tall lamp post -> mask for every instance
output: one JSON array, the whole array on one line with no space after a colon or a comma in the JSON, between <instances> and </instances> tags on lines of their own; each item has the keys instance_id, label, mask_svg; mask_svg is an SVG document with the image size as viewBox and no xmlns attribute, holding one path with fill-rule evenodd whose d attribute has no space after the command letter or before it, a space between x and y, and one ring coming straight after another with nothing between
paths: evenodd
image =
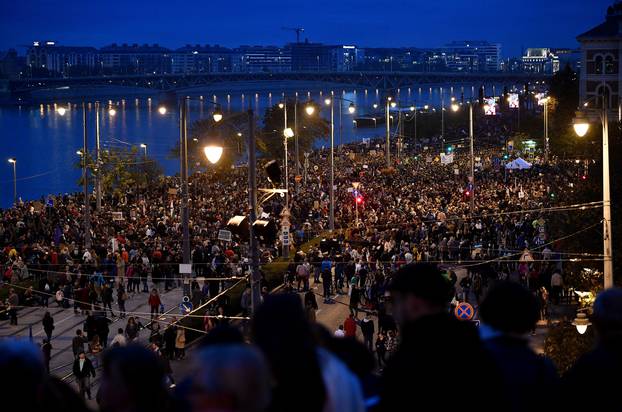
<instances>
[{"instance_id":1,"label":"tall lamp post","mask_svg":"<svg viewBox=\"0 0 622 412\"><path fill-rule=\"evenodd\" d=\"M144 148L144 156L146 159L147 155L147 144L141 143L140 146L143 150Z\"/></svg>"},{"instance_id":2,"label":"tall lamp post","mask_svg":"<svg viewBox=\"0 0 622 412\"><path fill-rule=\"evenodd\" d=\"M188 169L188 155L187 128L188 104L190 100L190 96L185 96L179 101L180 123L180 153L181 157L180 168L182 183L181 214L182 216L182 260L183 266L180 266L180 271L183 277L191 275L192 271L190 266L190 247L189 224L189 212L188 208L189 196ZM222 154L223 150L222 146L214 145L210 145L205 148L205 154L211 163L216 163ZM212 116L215 122L221 121L223 117L221 110L220 105L214 102L208 101L207 102L214 105L215 109ZM166 106L161 105L158 109L160 114L164 115L168 112Z\"/></svg>"},{"instance_id":3,"label":"tall lamp post","mask_svg":"<svg viewBox=\"0 0 622 412\"><path fill-rule=\"evenodd\" d=\"M335 229L334 218L334 210L335 206L334 191L334 123L334 100L350 102L348 109L350 115L356 111L356 107L353 101L340 97L335 96L331 93L331 97L325 99L324 103L330 106L331 110L330 120L330 134L331 138L330 153L330 184L329 193L330 199L329 222L329 229L332 233ZM308 109L306 113L310 113Z\"/></svg>"},{"instance_id":4,"label":"tall lamp post","mask_svg":"<svg viewBox=\"0 0 622 412\"><path fill-rule=\"evenodd\" d=\"M475 191L474 168L474 138L473 115L473 102L469 100L468 104L469 108L469 129L470 151L470 175L469 177L471 185L470 196L470 210L472 214L475 209ZM451 111L456 112L460 110L460 105L452 97Z\"/></svg>"},{"instance_id":5,"label":"tall lamp post","mask_svg":"<svg viewBox=\"0 0 622 412\"><path fill-rule=\"evenodd\" d=\"M92 243L90 229L90 205L88 189L89 171L87 158L88 154L88 145L87 122L86 103L82 100L82 114L83 136L83 147L82 151L83 155L83 185L84 207L83 219L84 233L84 245L87 250L91 248ZM59 106L56 110L60 116L64 116L67 110L64 106Z\"/></svg>"},{"instance_id":6,"label":"tall lamp post","mask_svg":"<svg viewBox=\"0 0 622 412\"><path fill-rule=\"evenodd\" d=\"M101 210L102 198L101 175L101 171L102 163L101 159L100 138L101 134L100 129L100 102L96 100L95 104L96 122L96 138L95 157L96 159L95 176L96 208L98 212ZM108 108L108 116L114 117L116 114L116 110L113 105Z\"/></svg>"},{"instance_id":7,"label":"tall lamp post","mask_svg":"<svg viewBox=\"0 0 622 412\"><path fill-rule=\"evenodd\" d=\"M16 165L17 161L16 158L9 158L8 161L13 167L13 183L14 205L17 205L17 201L16 178Z\"/></svg>"},{"instance_id":8,"label":"tall lamp post","mask_svg":"<svg viewBox=\"0 0 622 412\"><path fill-rule=\"evenodd\" d=\"M587 132L591 122L601 122L602 130L602 152L603 174L602 178L603 182L603 235L604 281L604 288L607 289L613 287L612 235L611 220L610 174L609 165L608 104L608 96L604 94L595 96L589 99L583 104L586 108L591 100L601 99L602 107L599 115L592 111L578 111L573 123L574 131L579 137L583 137Z\"/></svg>"}]
</instances>

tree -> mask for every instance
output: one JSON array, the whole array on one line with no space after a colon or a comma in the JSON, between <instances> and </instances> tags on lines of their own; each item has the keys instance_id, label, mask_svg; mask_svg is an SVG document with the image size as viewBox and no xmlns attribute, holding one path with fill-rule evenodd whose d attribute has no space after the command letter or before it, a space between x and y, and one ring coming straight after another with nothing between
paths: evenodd
<instances>
[{"instance_id":1,"label":"tree","mask_svg":"<svg viewBox=\"0 0 622 412\"><path fill-rule=\"evenodd\" d=\"M329 122L320 116L320 106L314 102L304 103L299 102L295 106L295 101L287 101L287 109L288 127L294 129L294 119L295 107L297 108L296 112L298 139L299 149L301 153L312 149L317 139L330 133L330 126ZM283 152L284 110L275 105L267 109L264 116L263 126L261 135L257 139L257 147L264 155L274 158L283 158ZM311 115L307 114L305 108L308 104L313 105L316 111Z\"/></svg>"},{"instance_id":2,"label":"tree","mask_svg":"<svg viewBox=\"0 0 622 412\"><path fill-rule=\"evenodd\" d=\"M163 176L163 170L156 160L150 158L140 154L141 153L137 146L133 146L129 148L113 148L101 150L100 157L100 163L98 168L94 152L89 153L86 157L88 167L90 172L89 177L89 184L94 186L96 181L96 174L99 173L101 180L102 192L109 195L121 195L134 188L139 187L144 187ZM77 168L82 168L82 160L76 163ZM83 178L81 177L78 184L83 185Z\"/></svg>"}]
</instances>

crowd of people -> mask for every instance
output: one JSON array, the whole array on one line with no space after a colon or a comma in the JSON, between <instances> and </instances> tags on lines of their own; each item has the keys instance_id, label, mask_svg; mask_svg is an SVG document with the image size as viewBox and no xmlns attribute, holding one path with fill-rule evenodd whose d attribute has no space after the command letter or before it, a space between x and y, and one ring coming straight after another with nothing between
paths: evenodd
<instances>
[{"instance_id":1,"label":"crowd of people","mask_svg":"<svg viewBox=\"0 0 622 412\"><path fill-rule=\"evenodd\" d=\"M169 361L185 358L185 328L173 321L161 327L158 318L164 310L160 294L179 286L195 307L214 298L248 274L248 262L241 242L218 240L218 233L233 216L247 214L246 167L213 173L195 172L190 179L190 223L192 276L177 274L182 253L179 184L176 178L165 178L121 195L105 196L101 210L92 207L88 248L83 223L84 198L80 195L59 195L41 201L23 202L0 212L0 266L7 295L0 312L15 327L21 307L55 305L85 318L72 343L74 358L73 371L82 396L91 397L89 379L103 366L99 400L102 410L113 410L123 404L153 405L154 410L182 407L200 411L202 404L214 410L396 410L404 402L414 381L421 389L443 384L459 371L468 374L491 395L485 402L507 402L522 411L533 402L559 401L559 382L549 365L512 339L532 330L537 317L546 317L549 299L557 303L564 287L564 264L570 256L559 251L552 234L568 233L550 224L555 205L574 205L583 164L557 159L515 173L504 170L503 149L485 144L477 144L475 182L469 182L470 156L457 149L450 164L442 161L434 144L403 148L387 169L382 145L344 145L335 156L335 233L315 246L300 248L306 241L325 233L329 223L328 152L320 149L308 155L304 183L293 177L289 183L293 258L282 274L286 291L303 293L269 298L267 288L262 289L263 306L253 319L251 346L229 329L230 301L218 300L216 318L205 317L206 345L197 355L201 360L189 381L176 386L174 397L160 383L175 386ZM330 305L339 294L348 295L350 315L334 333L321 329L316 323L317 297ZM448 317L449 309L459 299L481 304L482 336ZM508 371L510 355L524 360L526 381L534 380L547 396L516 399L519 392ZM511 297L530 314L529 320L498 320L495 315ZM47 312L41 321L47 336L42 348L44 366L48 371L55 319ZM278 220L284 206L282 198L274 197L261 205L257 215ZM272 244L261 243L261 265L271 262L282 252L281 238ZM124 307L129 299L138 299L148 306L147 313L133 313ZM505 128L491 120L478 128L478 134L497 134ZM129 319L109 343L111 316ZM62 385L53 379L40 377L33 362L32 377L38 385ZM147 352L135 345L141 329L149 329ZM250 291L242 293L243 316L250 313ZM153 371L153 376L136 375L135 366ZM353 338L360 327L365 342L359 345ZM454 268L466 268L467 275L458 280ZM455 344L464 341L463 356ZM494 288L508 280L513 286ZM248 383L247 388L238 387L241 380Z\"/></svg>"},{"instance_id":2,"label":"crowd of people","mask_svg":"<svg viewBox=\"0 0 622 412\"><path fill-rule=\"evenodd\" d=\"M537 300L528 289L516 282L498 280L488 291L481 304L479 330L472 322L457 320L449 310L454 287L449 276L434 263L413 263L402 266L391 277L387 306L400 334L399 342L388 358L382 374L378 375L369 346L351 336L345 327L344 336L334 336L320 324L308 321L301 296L294 294L279 294L267 297L253 317L251 332L246 338L236 327L218 326L203 337L195 350L193 362L177 385L172 385L170 367L157 339L147 347L126 342L104 352L100 372L78 345L73 368L81 393L91 399L90 379L100 373L100 385L95 397L101 411L231 411L246 412L275 411L392 411L427 406L440 410L454 410L458 403L469 409L518 411L559 409L568 410L602 409L617 410L613 396L581 397L577 393L612 393L617 383L613 377L621 370L620 341L622 334L622 289L611 289L601 293L595 302L592 320L599 338L596 348L582 357L570 371L560 378L551 362L530 349L527 336L539 317ZM82 400L59 379L47 374L39 350L27 341L0 341L0 385L26 409L88 410Z\"/></svg>"}]
</instances>

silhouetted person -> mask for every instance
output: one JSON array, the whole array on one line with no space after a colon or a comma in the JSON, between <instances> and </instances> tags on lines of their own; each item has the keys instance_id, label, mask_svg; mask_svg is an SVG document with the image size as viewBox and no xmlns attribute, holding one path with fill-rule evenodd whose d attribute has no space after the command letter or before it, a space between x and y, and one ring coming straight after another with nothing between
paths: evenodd
<instances>
[{"instance_id":1,"label":"silhouetted person","mask_svg":"<svg viewBox=\"0 0 622 412\"><path fill-rule=\"evenodd\" d=\"M73 373L78 383L79 388L79 392L82 398L84 398L85 392L89 400L91 399L91 384L90 380L91 376L95 378L95 370L93 366L91 361L87 358L83 350L74 361L73 366Z\"/></svg>"},{"instance_id":2,"label":"silhouetted person","mask_svg":"<svg viewBox=\"0 0 622 412\"><path fill-rule=\"evenodd\" d=\"M308 322L303 311L301 302L299 297L294 295L275 295L268 298L259 308L252 321L252 329L255 342L265 355L270 365L275 385L273 390L270 411L290 411L295 409L301 412L319 412L323 410L326 394L320 367Z\"/></svg>"},{"instance_id":3,"label":"silhouetted person","mask_svg":"<svg viewBox=\"0 0 622 412\"><path fill-rule=\"evenodd\" d=\"M188 378L180 383L175 393L185 404L183 409L192 412L212 411L233 412L264 412L270 403L271 389L270 385L271 379L269 366L263 355L256 347L242 343L216 344L200 348L194 355L194 361L188 374ZM298 405L294 405L292 410L296 410Z\"/></svg>"},{"instance_id":4,"label":"silhouetted person","mask_svg":"<svg viewBox=\"0 0 622 412\"><path fill-rule=\"evenodd\" d=\"M595 329L597 340L595 347L589 352L580 357L576 363L563 377L564 398L568 401L567 410L622 411L618 396L620 381L619 377L622 372L622 288L612 288L600 293L595 301L593 313L591 320Z\"/></svg>"},{"instance_id":5,"label":"silhouetted person","mask_svg":"<svg viewBox=\"0 0 622 412\"><path fill-rule=\"evenodd\" d=\"M255 342L263 352L269 362L275 384L272 394L272 402L269 411L285 411L364 412L364 406L361 386L355 375L334 355L322 348L316 348L310 325L305 316L301 299L296 295L269 295L259 308L253 320L252 328Z\"/></svg>"},{"instance_id":6,"label":"silhouetted person","mask_svg":"<svg viewBox=\"0 0 622 412\"><path fill-rule=\"evenodd\" d=\"M528 345L528 334L534 329L539 316L539 310L536 298L531 292L516 282L503 281L495 284L490 290L479 307L481 321L480 334L486 348L492 355L503 376L503 384L506 398L511 404L511 411L529 411L534 409L553 410L558 406L559 378L551 361L534 353Z\"/></svg>"},{"instance_id":7,"label":"silhouetted person","mask_svg":"<svg viewBox=\"0 0 622 412\"><path fill-rule=\"evenodd\" d=\"M383 375L380 410L385 411L404 410L404 406L414 404L429 405L438 411L456 410L461 402L475 402L479 411L508 410L500 397L500 374L496 369L493 361L484 349L475 326L470 323L457 320L448 313L449 302L453 294L453 288L449 279L444 277L436 265L426 264L408 264L397 270L390 287L393 304L393 315L398 323L402 339L399 348L389 360ZM462 373L469 379L466 383L451 384L452 379ZM485 389L486 394L473 398L473 385ZM441 396L445 392L452 396Z\"/></svg>"},{"instance_id":8,"label":"silhouetted person","mask_svg":"<svg viewBox=\"0 0 622 412\"><path fill-rule=\"evenodd\" d=\"M141 411L158 412L171 410L171 400L165 385L165 370L155 353L139 345L129 345L124 347L112 348L105 352L103 358L103 366L101 386L97 395L97 399L102 412L116 411L135 412Z\"/></svg>"}]
</instances>

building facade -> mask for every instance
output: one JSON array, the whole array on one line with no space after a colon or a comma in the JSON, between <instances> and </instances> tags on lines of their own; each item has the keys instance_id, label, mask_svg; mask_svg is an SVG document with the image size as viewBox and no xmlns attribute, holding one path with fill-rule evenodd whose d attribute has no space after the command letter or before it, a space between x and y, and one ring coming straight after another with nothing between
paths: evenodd
<instances>
[{"instance_id":1,"label":"building facade","mask_svg":"<svg viewBox=\"0 0 622 412\"><path fill-rule=\"evenodd\" d=\"M597 96L605 96L609 108L617 108L620 97L620 86L622 79L619 68L619 63L622 56L622 2L617 1L614 5L610 6L607 11L605 22L578 36L577 39L581 46L582 63L580 73L580 98L582 102ZM597 99L597 106L601 106L601 100Z\"/></svg>"},{"instance_id":2,"label":"building facade","mask_svg":"<svg viewBox=\"0 0 622 412\"><path fill-rule=\"evenodd\" d=\"M291 51L287 48L282 48L275 46L241 46L232 51L231 64L233 72L257 73L260 72L287 72L291 71L292 63Z\"/></svg>"},{"instance_id":3,"label":"building facade","mask_svg":"<svg viewBox=\"0 0 622 412\"><path fill-rule=\"evenodd\" d=\"M156 44L150 45L146 44L142 45L134 44L130 45L126 44L118 45L116 43L109 46L103 47L99 50L100 58L100 63L104 73L117 74L166 74L171 73L171 51Z\"/></svg>"},{"instance_id":4,"label":"building facade","mask_svg":"<svg viewBox=\"0 0 622 412\"><path fill-rule=\"evenodd\" d=\"M188 74L193 73L205 73L232 72L232 52L230 49L216 45L213 46L207 45L202 46L198 45L187 45L178 49L171 53L171 67L172 73L184 73Z\"/></svg>"},{"instance_id":5,"label":"building facade","mask_svg":"<svg viewBox=\"0 0 622 412\"><path fill-rule=\"evenodd\" d=\"M523 71L533 73L540 73L553 74L559 71L560 65L559 57L549 48L527 48L522 58Z\"/></svg>"},{"instance_id":6,"label":"building facade","mask_svg":"<svg viewBox=\"0 0 622 412\"><path fill-rule=\"evenodd\" d=\"M499 71L501 59L501 45L498 43L491 43L487 41L468 41L455 41L444 46L442 50L446 57L446 62L447 68L451 71L486 72L490 72Z\"/></svg>"}]
</instances>

